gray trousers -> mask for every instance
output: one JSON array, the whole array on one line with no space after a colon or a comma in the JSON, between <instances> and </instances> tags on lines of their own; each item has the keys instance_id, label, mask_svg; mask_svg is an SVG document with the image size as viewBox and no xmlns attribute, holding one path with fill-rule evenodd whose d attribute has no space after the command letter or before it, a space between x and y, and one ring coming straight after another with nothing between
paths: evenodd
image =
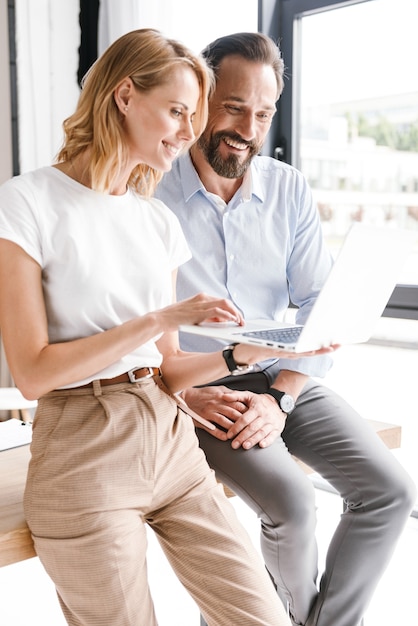
<instances>
[{"instance_id":1,"label":"gray trousers","mask_svg":"<svg viewBox=\"0 0 418 626\"><path fill-rule=\"evenodd\" d=\"M222 442L201 429L197 429L200 445L217 476L257 513L261 524L261 547L266 566L282 600L288 607L293 623L308 626L358 626L392 554L415 502L416 487L406 472L368 424L343 399L323 385L309 381L298 399L295 410L288 418L282 435L267 449L233 450L228 442ZM314 491L311 482L291 457L291 453L308 464L336 489L344 500L345 510L331 540L327 554L325 568L317 589L317 546L315 537L316 517ZM269 382L263 372L228 378L216 382L229 387L261 392L268 388Z\"/></svg>"}]
</instances>

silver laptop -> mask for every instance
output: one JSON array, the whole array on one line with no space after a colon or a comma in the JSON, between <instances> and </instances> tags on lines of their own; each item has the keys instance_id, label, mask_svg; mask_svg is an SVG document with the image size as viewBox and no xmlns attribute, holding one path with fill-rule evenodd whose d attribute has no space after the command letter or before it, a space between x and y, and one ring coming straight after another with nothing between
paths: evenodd
<instances>
[{"instance_id":1,"label":"silver laptop","mask_svg":"<svg viewBox=\"0 0 418 626\"><path fill-rule=\"evenodd\" d=\"M376 227L356 223L350 228L328 277L304 326L268 320L246 320L245 326L221 323L193 325L181 325L179 331L221 339L231 343L257 344L277 349L299 352L315 350L335 344L350 344L363 342L369 339L386 305L399 278L401 268L410 252L418 242L418 234L404 230Z\"/></svg>"}]
</instances>

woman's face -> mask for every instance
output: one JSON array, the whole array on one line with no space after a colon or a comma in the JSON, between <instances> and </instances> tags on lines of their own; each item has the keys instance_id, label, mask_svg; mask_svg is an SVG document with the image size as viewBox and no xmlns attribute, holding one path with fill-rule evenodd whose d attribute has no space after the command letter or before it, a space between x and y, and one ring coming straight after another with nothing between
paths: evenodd
<instances>
[{"instance_id":1,"label":"woman's face","mask_svg":"<svg viewBox=\"0 0 418 626\"><path fill-rule=\"evenodd\" d=\"M174 159L186 145L195 139L193 128L193 120L200 94L198 80L193 70L185 66L178 66L172 72L166 83L147 92L140 92L136 89L132 90L125 112L125 118L124 127L131 158L134 164L145 163L153 168L164 172L170 170Z\"/></svg>"}]
</instances>

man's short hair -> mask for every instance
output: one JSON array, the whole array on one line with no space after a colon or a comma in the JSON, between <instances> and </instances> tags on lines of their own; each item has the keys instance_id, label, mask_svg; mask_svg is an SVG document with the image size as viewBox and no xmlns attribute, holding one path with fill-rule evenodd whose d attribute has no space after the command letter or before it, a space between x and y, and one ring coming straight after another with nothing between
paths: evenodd
<instances>
[{"instance_id":1,"label":"man's short hair","mask_svg":"<svg viewBox=\"0 0 418 626\"><path fill-rule=\"evenodd\" d=\"M235 55L240 56L247 60L262 63L271 66L275 74L277 85L277 100L283 91L284 83L283 77L284 73L284 65L279 46L269 37L261 33L251 32L242 32L221 37L206 46L202 53L207 62L214 71L216 77L221 63L225 57Z\"/></svg>"}]
</instances>

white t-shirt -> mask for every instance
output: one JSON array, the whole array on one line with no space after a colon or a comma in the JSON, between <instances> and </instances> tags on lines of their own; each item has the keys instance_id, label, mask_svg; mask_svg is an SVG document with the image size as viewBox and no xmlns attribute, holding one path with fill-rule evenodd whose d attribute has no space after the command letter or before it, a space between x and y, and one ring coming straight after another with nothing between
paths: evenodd
<instances>
[{"instance_id":1,"label":"white t-shirt","mask_svg":"<svg viewBox=\"0 0 418 626\"><path fill-rule=\"evenodd\" d=\"M119 325L133 318L169 305L172 300L171 272L191 256L177 218L160 200L141 197L129 189L122 197L98 193L76 182L54 167L45 167L11 179L0 187L0 237L15 242L41 266L50 344L92 335ZM131 369L145 366L158 367L162 359L155 343L155 336L119 361L90 377L69 386L78 386L96 378L111 378Z\"/></svg>"}]
</instances>

